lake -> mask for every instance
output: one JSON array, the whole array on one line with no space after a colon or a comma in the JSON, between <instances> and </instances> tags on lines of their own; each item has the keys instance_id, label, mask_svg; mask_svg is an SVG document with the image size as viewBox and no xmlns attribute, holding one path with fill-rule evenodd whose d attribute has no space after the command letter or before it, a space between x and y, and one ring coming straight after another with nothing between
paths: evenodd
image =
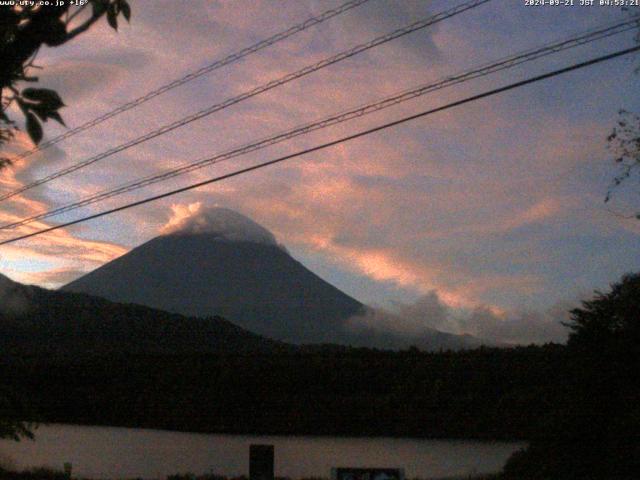
<instances>
[{"instance_id":1,"label":"lake","mask_svg":"<svg viewBox=\"0 0 640 480\"><path fill-rule=\"evenodd\" d=\"M211 472L229 476L248 474L249 444L266 443L275 445L275 475L296 478L316 476L329 477L332 467L403 467L407 477L434 478L495 472L501 469L511 453L524 445L522 443L445 440L427 440L403 438L352 438L299 436L293 437L198 434L153 430L54 424L40 427L36 432L36 440L18 442L0 440L0 465L15 469L22 469L45 466L61 470L65 462L73 463L73 476L108 479L113 478L163 478L170 474L191 472L198 474Z\"/></svg>"}]
</instances>

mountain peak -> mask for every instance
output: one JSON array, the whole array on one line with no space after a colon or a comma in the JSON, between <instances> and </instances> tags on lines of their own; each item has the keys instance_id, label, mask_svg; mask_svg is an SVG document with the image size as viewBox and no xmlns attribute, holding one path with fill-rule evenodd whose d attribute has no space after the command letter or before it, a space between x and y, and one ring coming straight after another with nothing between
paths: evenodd
<instances>
[{"instance_id":1,"label":"mountain peak","mask_svg":"<svg viewBox=\"0 0 640 480\"><path fill-rule=\"evenodd\" d=\"M207 318L218 315L253 333L294 344L317 343L337 343L364 346L403 348L411 344L432 348L458 348L470 344L464 338L435 331L417 340L392 335L371 325L353 329L355 318L368 313L365 306L316 275L286 252L271 232L238 212L225 208L200 209L199 203L184 209L174 209L174 216L163 230L163 235L152 239L127 253L63 287L67 291L80 292L127 304L138 304L191 317Z\"/></svg>"},{"instance_id":2,"label":"mountain peak","mask_svg":"<svg viewBox=\"0 0 640 480\"><path fill-rule=\"evenodd\" d=\"M231 242L247 242L274 246L278 246L274 235L268 230L252 220L241 214L228 208L214 207L199 212L180 221L165 235L180 236L206 234L212 236L217 240Z\"/></svg>"}]
</instances>

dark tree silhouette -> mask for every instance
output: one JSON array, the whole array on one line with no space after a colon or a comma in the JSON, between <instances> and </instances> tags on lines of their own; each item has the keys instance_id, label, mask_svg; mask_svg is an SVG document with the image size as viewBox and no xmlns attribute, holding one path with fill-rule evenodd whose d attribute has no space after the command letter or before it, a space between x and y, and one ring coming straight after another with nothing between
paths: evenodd
<instances>
[{"instance_id":1,"label":"dark tree silhouette","mask_svg":"<svg viewBox=\"0 0 640 480\"><path fill-rule=\"evenodd\" d=\"M619 172L614 178L609 188L605 197L605 203L609 202L612 198L618 186L636 174L640 172L640 116L624 110L620 110L618 121L612 132L608 137L608 148L614 156L614 159L619 168ZM640 210L630 216L640 219Z\"/></svg>"},{"instance_id":2,"label":"dark tree silhouette","mask_svg":"<svg viewBox=\"0 0 640 480\"><path fill-rule=\"evenodd\" d=\"M619 168L618 174L614 177L605 197L605 204L611 200L616 189L624 182L640 171L640 116L622 109L619 112L619 119L611 134L607 138L609 149L614 156L614 160ZM623 7L622 10L632 15L637 15L637 11L629 7ZM640 44L640 19L637 23L638 32L635 38L636 42ZM640 220L640 209L631 215L621 215L629 218L635 217ZM640 72L640 67L637 67L636 73Z\"/></svg>"},{"instance_id":3,"label":"dark tree silhouette","mask_svg":"<svg viewBox=\"0 0 640 480\"><path fill-rule=\"evenodd\" d=\"M20 85L26 82L37 82L38 78L32 74L33 69L39 68L33 63L42 45L53 47L63 45L87 30L104 15L112 28L117 29L119 15L124 16L126 20L130 20L131 10L126 0L88 0L81 6L71 6L69 1L59 6L0 6L0 87L2 108L0 112L0 146L9 141L14 135L17 128L16 122L8 116L8 108L15 103L25 117L26 131L35 144L39 143L43 135L42 122L52 119L64 125L58 110L64 106L63 101L55 91L44 88L28 88L20 89ZM10 164L10 159L5 156L0 156L0 168Z\"/></svg>"},{"instance_id":4,"label":"dark tree silhouette","mask_svg":"<svg viewBox=\"0 0 640 480\"><path fill-rule=\"evenodd\" d=\"M566 324L572 331L569 337L569 346L601 351L605 347L619 354L622 348L640 350L640 273L625 275L619 283L613 284L609 293L596 292L594 299L583 302L582 307L571 311L571 321Z\"/></svg>"},{"instance_id":5,"label":"dark tree silhouette","mask_svg":"<svg viewBox=\"0 0 640 480\"><path fill-rule=\"evenodd\" d=\"M13 393L6 389L0 389L0 439L7 438L18 441L22 438L33 438L32 430L33 426L30 422L26 422L18 419L25 418L32 414L25 410L24 403L17 398Z\"/></svg>"},{"instance_id":6,"label":"dark tree silhouette","mask_svg":"<svg viewBox=\"0 0 640 480\"><path fill-rule=\"evenodd\" d=\"M640 472L640 320L640 273L625 275L620 282L612 285L610 293L596 292L593 299L582 303L582 307L571 311L571 321L566 324L571 330L567 348L567 383L562 387L566 394L564 399L553 392L550 410L541 418L539 431L533 438L528 448L511 457L505 468L505 478L522 480L554 478L558 480L582 478L609 480L631 480Z\"/></svg>"},{"instance_id":7,"label":"dark tree silhouette","mask_svg":"<svg viewBox=\"0 0 640 480\"><path fill-rule=\"evenodd\" d=\"M9 107L15 103L24 116L27 133L36 145L43 137L42 122L52 119L65 125L59 111L65 104L55 91L46 88L22 87L22 83L35 83L39 79L30 73L35 68L34 61L42 45L54 47L64 44L86 31L104 15L112 28L116 29L120 13L128 21L132 12L126 0L87 0L82 6L71 6L69 1L59 6L26 6L17 5L0 7L0 146L11 140L18 128L15 121L8 116ZM31 425L20 420L27 415L20 400L5 389L0 388L0 438L12 438L16 440L31 436ZM0 169L11 163L10 159L0 153Z\"/></svg>"}]
</instances>

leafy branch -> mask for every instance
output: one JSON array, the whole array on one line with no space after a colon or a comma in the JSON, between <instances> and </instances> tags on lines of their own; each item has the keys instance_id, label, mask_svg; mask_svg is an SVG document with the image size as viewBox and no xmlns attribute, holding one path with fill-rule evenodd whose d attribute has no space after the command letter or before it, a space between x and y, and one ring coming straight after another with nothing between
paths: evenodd
<instances>
[{"instance_id":1,"label":"leafy branch","mask_svg":"<svg viewBox=\"0 0 640 480\"><path fill-rule=\"evenodd\" d=\"M117 31L119 15L129 21L131 17L131 10L127 0L89 0L84 5L76 7L65 5L53 7L39 6L14 6L0 8L0 63L3 67L0 71L0 86L2 109L0 113L0 145L7 144L14 136L18 128L15 121L8 116L9 107L15 103L25 118L25 128L33 143L37 144L42 140L43 132L42 123L52 119L64 126L59 110L66 105L55 91L44 88L26 88L20 91L16 86L20 82L37 82L39 78L28 74L30 70L39 68L34 63L41 45L52 47L60 46L85 32L101 18L106 17L108 24ZM0 155L0 169L12 162L8 157ZM89 15L83 15L90 5L91 11Z\"/></svg>"},{"instance_id":2,"label":"leafy branch","mask_svg":"<svg viewBox=\"0 0 640 480\"><path fill-rule=\"evenodd\" d=\"M620 117L612 132L607 138L608 144L608 149L614 154L614 160L619 166L620 171L614 178L606 193L605 199L605 203L610 201L615 190L624 182L631 177L632 173L640 168L640 116L621 109L619 113ZM640 211L634 215L636 219L640 219Z\"/></svg>"}]
</instances>

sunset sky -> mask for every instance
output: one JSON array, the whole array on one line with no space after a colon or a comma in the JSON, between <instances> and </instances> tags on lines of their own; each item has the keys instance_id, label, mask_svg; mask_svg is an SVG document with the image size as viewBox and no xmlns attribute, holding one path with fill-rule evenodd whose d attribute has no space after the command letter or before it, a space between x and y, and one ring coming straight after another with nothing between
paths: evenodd
<instances>
[{"instance_id":1,"label":"sunset sky","mask_svg":"<svg viewBox=\"0 0 640 480\"><path fill-rule=\"evenodd\" d=\"M616 170L606 142L622 108L639 112L640 57L631 55L456 108L297 159L70 228L0 247L0 272L20 282L57 288L161 233L168 225L218 206L237 210L272 231L298 261L361 302L398 310L438 328L523 340L562 337L552 324L595 289L604 289L626 272L640 270L640 221L625 218L640 202L633 182L605 206L603 199ZM134 179L218 153L322 117L625 17L619 8L578 6L525 6L525 0L496 0L236 105L0 204L0 222L8 223ZM103 21L65 46L40 51L40 86L57 90L67 105L61 112L68 126L74 127L174 79L344 2L340 0L135 0L130 26L123 22L116 33ZM244 59L191 82L0 172L0 191L6 192L175 120L458 3L453 1L371 0L365 4ZM634 45L634 32L630 32L431 94L396 107L213 166L19 230L23 232L69 220L244 167L592 57ZM31 147L24 133L4 149L16 153ZM45 139L63 132L65 127L49 122L45 127ZM15 230L0 233L1 240L17 235ZM446 319L433 313L447 310Z\"/></svg>"}]
</instances>

